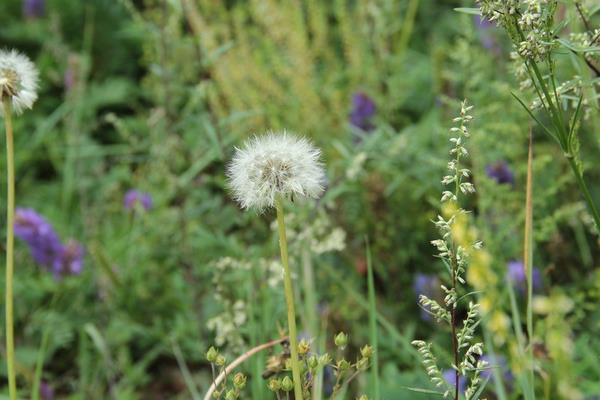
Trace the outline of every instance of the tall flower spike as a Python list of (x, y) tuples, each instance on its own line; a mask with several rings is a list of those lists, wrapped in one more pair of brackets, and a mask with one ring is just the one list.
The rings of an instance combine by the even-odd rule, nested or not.
[[(34, 64), (25, 56), (14, 50), (0, 50), (0, 99), (7, 97), (11, 99), (12, 107), (15, 113), (20, 114), (25, 109), (30, 109), (38, 98), (37, 93), (39, 74)], [(0, 116), (3, 116), (4, 112), (0, 107)]]
[(255, 137), (247, 142), (243, 148), (238, 148), (228, 169), (229, 184), (235, 198), (244, 209), (254, 208), (260, 211), (269, 207), (274, 207), (277, 197), (292, 198), (300, 197), (317, 198), (323, 191), (323, 186), (325, 179), (324, 169), (320, 160), (320, 150), (313, 146), (311, 142), (305, 138), (297, 137), (285, 131), (281, 133), (269, 133), (260, 137)]

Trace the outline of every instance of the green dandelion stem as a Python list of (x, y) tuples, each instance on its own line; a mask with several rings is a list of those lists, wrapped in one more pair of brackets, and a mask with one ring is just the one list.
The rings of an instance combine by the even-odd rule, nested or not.
[(15, 183), (14, 160), (13, 130), (11, 112), (11, 100), (9, 96), (3, 96), (2, 102), (3, 102), (5, 126), (6, 130), (7, 172), (7, 220), (6, 259), (6, 287), (5, 298), (6, 340), (6, 357), (7, 364), (9, 392), (11, 400), (17, 400), (14, 340), (13, 295), (14, 253), (14, 225), (15, 203)]
[(287, 305), (288, 323), (291, 357), (292, 374), (294, 385), (294, 393), (296, 399), (303, 399), (302, 391), (300, 369), (297, 344), (297, 337), (296, 318), (294, 301), (294, 297), (288, 258), (287, 243), (283, 206), (281, 196), (276, 197), (277, 218), (281, 259), (284, 271), (284, 288)]

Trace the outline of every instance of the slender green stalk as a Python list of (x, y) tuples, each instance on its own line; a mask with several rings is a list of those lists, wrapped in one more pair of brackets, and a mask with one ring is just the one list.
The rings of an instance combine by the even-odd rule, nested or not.
[(597, 231), (600, 232), (600, 214), (595, 204), (587, 185), (579, 168), (574, 158), (570, 157), (568, 160), (571, 167), (576, 178), (579, 187), (588, 205), (588, 208), (595, 222)]
[[(308, 330), (310, 336), (314, 339), (315, 343), (318, 343), (320, 335), (319, 328), (319, 322), (317, 310), (317, 300), (314, 276), (314, 270), (312, 260), (312, 255), (308, 244), (305, 244), (302, 250), (303, 290), (304, 311), (305, 325), (305, 329)], [(316, 396), (320, 390), (320, 385), (322, 385), (323, 372), (320, 368), (316, 373), (312, 385), (312, 399), (317, 400), (321, 398)]]
[(5, 313), (6, 323), (6, 348), (9, 391), (11, 400), (17, 400), (14, 340), (13, 296), (14, 254), (14, 224), (15, 202), (15, 183), (14, 160), (14, 152), (11, 101), (10, 96), (3, 96), (2, 102), (3, 102), (6, 136), (7, 166), (7, 225), (6, 254), (6, 296), (5, 305), (6, 309)]
[(288, 258), (287, 243), (283, 206), (281, 197), (277, 197), (276, 202), (277, 218), (281, 259), (284, 271), (284, 288), (287, 305), (288, 326), (291, 356), (291, 362), (295, 399), (299, 400), (303, 399), (299, 359), (298, 355), (297, 336), (296, 319), (293, 288), (292, 284)]
[(366, 242), (366, 249), (368, 276), (368, 288), (369, 310), (369, 332), (371, 345), (373, 348), (371, 380), (373, 398), (376, 400), (380, 400), (379, 370), (378, 359), (378, 344), (377, 313), (374, 282), (370, 245), (367, 237)]
[[(534, 383), (534, 366), (533, 343), (533, 313), (532, 309), (533, 293), (533, 241), (532, 237), (533, 229), (533, 195), (532, 191), (533, 185), (533, 142), (532, 133), (530, 129), (529, 138), (529, 142), (527, 174), (526, 201), (525, 233), (524, 236), (524, 265), (526, 270), (527, 280), (527, 329), (529, 340), (528, 350), (529, 362), (529, 387), (533, 391)], [(535, 398), (535, 393), (530, 393), (531, 398)]]
[[(47, 350), (49, 346), (50, 332), (51, 328), (49, 324), (44, 324), (41, 343), (38, 351), (31, 394), (31, 400), (40, 400), (40, 391), (43, 369)], [(58, 290), (53, 293), (48, 309), (53, 310), (58, 300), (60, 291)]]

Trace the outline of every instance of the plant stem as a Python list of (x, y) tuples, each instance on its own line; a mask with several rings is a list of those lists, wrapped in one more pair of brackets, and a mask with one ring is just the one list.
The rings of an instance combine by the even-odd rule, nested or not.
[(297, 341), (296, 316), (295, 312), (294, 297), (292, 282), (288, 259), (287, 242), (283, 206), (281, 197), (277, 197), (276, 202), (277, 218), (281, 259), (284, 271), (284, 288), (287, 305), (288, 326), (289, 334), (291, 356), (292, 378), (293, 376), (295, 400), (301, 400), (303, 399)]
[[(527, 170), (526, 205), (525, 231), (524, 236), (524, 264), (526, 269), (527, 283), (527, 330), (529, 341), (528, 349), (529, 363), (529, 390), (533, 392), (534, 384), (534, 365), (533, 342), (533, 313), (532, 309), (533, 293), (533, 190), (533, 135), (530, 127), (529, 138), (529, 144)], [(530, 397), (533, 398), (535, 397), (534, 393), (530, 392)]]
[[(452, 306), (451, 317), (452, 343), (452, 347), (454, 359), (455, 371), (455, 389), (454, 400), (459, 400), (459, 381), (458, 360), (458, 353), (456, 331), (456, 306), (455, 302)], [(456, 290), (456, 265), (454, 261), (452, 264), (452, 287), (455, 292)]]
[(374, 400), (380, 400), (379, 375), (378, 340), (377, 320), (376, 322), (377, 314), (374, 279), (373, 272), (372, 257), (369, 240), (367, 236), (366, 241), (366, 251), (368, 275), (368, 290), (369, 312), (369, 333), (371, 345), (373, 348), (371, 383), (372, 395)]
[(585, 181), (583, 177), (582, 173), (578, 167), (576, 162), (573, 157), (569, 157), (568, 160), (576, 178), (576, 180), (581, 191), (588, 206), (588, 208), (595, 222), (597, 232), (600, 233), (600, 215)]
[(6, 346), (9, 394), (11, 400), (17, 400), (17, 395), (15, 365), (14, 334), (13, 301), (14, 250), (14, 223), (15, 201), (15, 183), (14, 160), (13, 130), (11, 112), (11, 100), (9, 96), (3, 96), (2, 100), (3, 104), (6, 133), (7, 171), (7, 225), (6, 254), (6, 296), (5, 305), (6, 309), (5, 313), (6, 323)]

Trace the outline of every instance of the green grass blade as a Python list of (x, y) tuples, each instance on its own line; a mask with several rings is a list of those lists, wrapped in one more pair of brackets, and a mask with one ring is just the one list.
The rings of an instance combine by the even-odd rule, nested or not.
[(377, 314), (376, 302), (371, 251), (368, 238), (366, 238), (366, 255), (367, 261), (368, 283), (369, 318), (369, 328), (370, 344), (374, 350), (373, 354), (370, 378), (371, 392), (372, 397), (376, 400), (380, 400), (379, 368), (378, 345)]
[(196, 385), (184, 359), (181, 349), (174, 339), (172, 342), (172, 351), (175, 357), (180, 370), (187, 388), (191, 395), (193, 400), (201, 400), (201, 396), (197, 390)]

